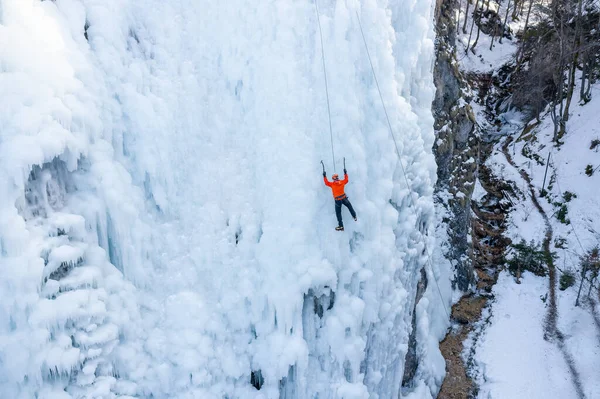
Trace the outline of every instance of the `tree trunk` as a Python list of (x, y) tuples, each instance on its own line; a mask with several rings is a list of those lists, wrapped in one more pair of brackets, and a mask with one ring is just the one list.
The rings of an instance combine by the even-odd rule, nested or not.
[(467, 26), (468, 17), (469, 13), (470, 0), (467, 0), (466, 2), (466, 6), (464, 23), (462, 28), (463, 32), (463, 34), (466, 34), (467, 32), (466, 28)]
[(518, 14), (519, 20), (522, 17), (524, 9), (525, 0), (521, 0), (519, 6), (519, 10)]
[[(563, 88), (564, 82), (562, 56), (562, 43), (560, 53), (558, 66), (554, 77), (556, 85), (556, 91), (552, 102), (551, 113), (551, 118), (553, 122), (554, 126), (553, 133), (553, 140), (555, 144), (559, 144), (559, 136), (560, 128), (562, 123), (561, 119), (563, 111)], [(560, 100), (560, 109), (557, 114), (557, 107)]]
[(587, 297), (590, 298), (592, 289), (594, 285), (594, 283), (597, 277), (597, 275), (594, 275), (591, 279)]
[(479, 0), (476, 0), (476, 1), (473, 13), (472, 24), (470, 30), (469, 36), (465, 53), (467, 53), (469, 49), (471, 39), (473, 30), (475, 23), (475, 14), (477, 13), (479, 4)]
[(575, 82), (575, 75), (577, 68), (578, 56), (578, 52), (576, 52), (570, 69), (567, 90), (566, 103), (561, 119), (563, 122), (561, 125), (561, 131), (559, 135), (559, 138), (564, 136), (565, 132), (565, 125), (569, 118), (569, 114), (570, 106), (574, 90)]
[(511, 17), (513, 21), (514, 20), (517, 19), (518, 15), (518, 11), (521, 4), (522, 4), (523, 0), (515, 0), (514, 3), (513, 8), (513, 12)]
[[(518, 51), (516, 57), (516, 72), (520, 71), (524, 57), (525, 52), (524, 47), (525, 39), (518, 44)], [(527, 30), (532, 7), (534, 0), (530, 0), (529, 4), (525, 23), (524, 27), (522, 31), (522, 36), (525, 37)], [(524, 1), (520, 4), (524, 4)]]
[(471, 48), (471, 50), (475, 55), (474, 49), (476, 46), (478, 42), (480, 35), (481, 28), (479, 23), (477, 26), (477, 32), (475, 40)]
[(497, 32), (497, 28), (494, 24), (494, 28), (492, 32), (490, 44), (490, 48), (489, 46), (490, 52), (493, 48), (494, 40)]
[[(555, 81), (557, 85), (557, 90), (554, 103), (553, 110), (555, 116), (554, 119), (554, 140), (556, 144), (559, 144), (560, 137), (558, 133), (564, 131), (562, 118), (564, 106), (563, 100), (564, 82), (564, 37), (565, 39), (564, 30), (564, 25), (561, 18), (560, 23), (560, 31), (559, 33), (560, 49), (558, 68), (556, 72)], [(560, 101), (560, 110), (557, 116), (556, 114), (556, 107), (557, 101)]]
[(586, 274), (587, 270), (587, 263), (584, 263), (581, 275), (581, 280), (580, 285), (577, 296), (575, 306), (579, 306), (579, 300), (581, 291)]
[(526, 32), (527, 30), (529, 21), (532, 8), (533, 4), (534, 4), (534, 0), (530, 0), (527, 13), (526, 19), (524, 27), (523, 32)]
[(596, 63), (596, 58), (594, 57), (590, 57), (588, 64), (588, 70), (587, 87), (586, 87), (584, 95), (588, 102), (591, 100), (591, 86), (593, 77), (592, 75), (592, 71), (594, 70)]
[(504, 33), (506, 30), (506, 26), (508, 18), (509, 12), (510, 12), (511, 0), (508, 0), (507, 8), (504, 21), (503, 24), (502, 29), (499, 40), (499, 43), (502, 43), (502, 38), (503, 40)]
[(588, 102), (589, 100), (586, 95), (586, 79), (588, 79), (589, 71), (589, 61), (586, 56), (582, 63), (582, 73), (580, 87), (580, 102), (584, 103), (584, 104)]
[(559, 118), (556, 112), (556, 108), (557, 104), (556, 97), (555, 97), (552, 103), (551, 109), (550, 112), (551, 119), (553, 122), (553, 140), (556, 144), (558, 142), (559, 122), (558, 118)]
[(574, 52), (568, 80), (566, 104), (562, 116), (561, 133), (560, 131), (559, 137), (563, 137), (566, 129), (566, 123), (569, 119), (569, 114), (570, 106), (574, 90), (576, 76), (575, 76), (578, 64), (579, 54), (581, 42), (582, 28), (582, 0), (578, 0), (577, 9), (577, 17), (575, 33), (574, 48)]
[(564, 113), (564, 100), (562, 94), (564, 90), (564, 83), (565, 82), (561, 81), (559, 94), (560, 104), (560, 108), (558, 118), (559, 116), (559, 130), (556, 137), (556, 143), (559, 144), (561, 139), (564, 135), (566, 129), (565, 122), (562, 118), (562, 116)]

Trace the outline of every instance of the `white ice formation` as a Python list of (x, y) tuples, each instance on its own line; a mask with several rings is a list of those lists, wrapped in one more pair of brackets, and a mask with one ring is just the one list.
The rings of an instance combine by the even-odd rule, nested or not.
[[(323, 0), (319, 3), (329, 82), (336, 172), (345, 156), (350, 179), (346, 191), (359, 215), (356, 223), (345, 213), (346, 232), (336, 233), (333, 201), (321, 178), (320, 159), (333, 172), (318, 27), (313, 1), (97, 0), (0, 0), (0, 396), (13, 399), (122, 398), (364, 398), (429, 397), (439, 386), (445, 367), (436, 343), (446, 327), (441, 294), (447, 298), (447, 272), (434, 260), (427, 266), (427, 250), (434, 254), (432, 194), (436, 167), (431, 150), (433, 139), (432, 98), (433, 26), (432, 3), (426, 0)], [(410, 384), (401, 389), (419, 282), (424, 274), (430, 282), (415, 311), (414, 352), (419, 363)], [(397, 156), (358, 28), (358, 11), (401, 154)], [(440, 279), (441, 292), (431, 282)]]

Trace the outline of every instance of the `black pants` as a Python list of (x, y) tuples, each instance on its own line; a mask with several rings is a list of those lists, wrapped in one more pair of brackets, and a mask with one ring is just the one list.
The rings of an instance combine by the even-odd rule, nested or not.
[(339, 227), (343, 227), (342, 216), (342, 205), (345, 205), (349, 210), (353, 218), (356, 218), (356, 214), (350, 202), (347, 197), (346, 198), (339, 200), (335, 200), (335, 209), (336, 215), (338, 222)]

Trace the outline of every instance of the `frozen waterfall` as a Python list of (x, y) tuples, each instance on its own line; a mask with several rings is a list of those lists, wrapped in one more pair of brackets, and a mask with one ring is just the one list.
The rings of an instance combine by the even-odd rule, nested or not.
[[(291, 398), (305, 399), (428, 398), (435, 394), (446, 370), (437, 344), (446, 327), (445, 303), (450, 297), (448, 269), (435, 259), (433, 188), (436, 166), (431, 150), (434, 138), (432, 117), (433, 3), (426, 0), (319, 0), (331, 104), (333, 136), (338, 174), (345, 156), (350, 180), (346, 191), (359, 215), (356, 223), (345, 213), (346, 232), (336, 232), (333, 201), (321, 178), (320, 159), (333, 174), (318, 25), (312, 0), (216, 1), (194, 0), (0, 0), (0, 397), (19, 399), (118, 398)], [(359, 14), (401, 153), (397, 157), (361, 38), (355, 12)], [(402, 383), (410, 338), (418, 365), (403, 388)], [(427, 265), (427, 250), (433, 254), (433, 268)], [(424, 294), (416, 289), (429, 281)], [(406, 168), (407, 188), (400, 161)]]

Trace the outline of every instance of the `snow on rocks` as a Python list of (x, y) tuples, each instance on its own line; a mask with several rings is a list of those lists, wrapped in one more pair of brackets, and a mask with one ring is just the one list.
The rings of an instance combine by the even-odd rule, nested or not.
[[(479, 397), (501, 398), (508, 397), (562, 397), (567, 398), (592, 397), (599, 391), (598, 380), (590, 371), (600, 368), (598, 350), (597, 329), (589, 305), (574, 307), (577, 292), (570, 288), (563, 291), (556, 290), (559, 338), (552, 342), (544, 340), (544, 316), (547, 312), (548, 279), (525, 273), (521, 285), (516, 285), (509, 273), (502, 273), (494, 290), (495, 301), (492, 305), (490, 322), (475, 347), (475, 366), (473, 371), (480, 387)], [(540, 123), (530, 123), (526, 129), (517, 112), (510, 111), (503, 119), (507, 122), (503, 132), (514, 135), (515, 139), (506, 149), (517, 166), (512, 168), (498, 147), (487, 162), (497, 175), (515, 183), (512, 201), (515, 205), (510, 217), (506, 233), (515, 244), (522, 239), (539, 245), (544, 238), (545, 222), (527, 194), (529, 187), (521, 177), (521, 169), (529, 176), (539, 203), (549, 217), (554, 236), (549, 249), (557, 255), (555, 262), (559, 275), (571, 269), (579, 280), (580, 255), (597, 245), (599, 236), (595, 230), (598, 218), (597, 174), (586, 175), (586, 166), (597, 163), (597, 154), (590, 146), (600, 133), (596, 122), (600, 103), (600, 90), (595, 86), (590, 103), (574, 105), (567, 126), (567, 133), (558, 147), (553, 141), (553, 124), (549, 115), (544, 115)], [(558, 211), (563, 205), (565, 213), (560, 221)], [(546, 195), (540, 196), (543, 187)]]

